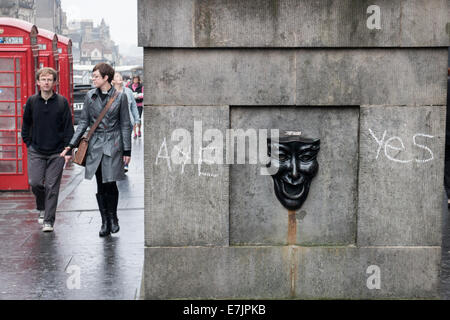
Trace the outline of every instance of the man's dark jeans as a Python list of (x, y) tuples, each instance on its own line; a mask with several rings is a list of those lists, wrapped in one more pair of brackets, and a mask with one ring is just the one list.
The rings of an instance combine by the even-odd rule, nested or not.
[(45, 210), (44, 223), (54, 224), (59, 192), (60, 185), (65, 161), (64, 157), (60, 157), (59, 154), (47, 155), (42, 154), (30, 147), (28, 150), (28, 168), (29, 182), (36, 198), (37, 210)]

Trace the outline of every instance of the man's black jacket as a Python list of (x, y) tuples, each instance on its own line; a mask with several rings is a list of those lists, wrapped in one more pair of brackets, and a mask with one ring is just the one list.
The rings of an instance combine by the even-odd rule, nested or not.
[(35, 150), (42, 154), (49, 155), (62, 152), (64, 148), (68, 145), (74, 133), (71, 111), (68, 104), (67, 99), (55, 93), (47, 101), (43, 99), (40, 92), (30, 97), (27, 101), (24, 112), (22, 126), (22, 138), (28, 148), (31, 145)]

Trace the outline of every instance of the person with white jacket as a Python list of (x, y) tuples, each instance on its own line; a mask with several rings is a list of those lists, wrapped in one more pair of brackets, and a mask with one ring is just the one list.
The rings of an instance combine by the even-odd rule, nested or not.
[[(137, 127), (135, 126), (140, 126), (141, 123), (137, 107), (136, 102), (133, 95), (133, 91), (124, 85), (123, 78), (121, 74), (117, 72), (116, 72), (113, 79), (112, 83), (115, 89), (120, 92), (124, 92), (127, 96), (128, 100), (129, 110), (131, 123), (130, 123), (132, 131)], [(125, 165), (125, 172), (129, 171), (128, 170), (128, 165)]]

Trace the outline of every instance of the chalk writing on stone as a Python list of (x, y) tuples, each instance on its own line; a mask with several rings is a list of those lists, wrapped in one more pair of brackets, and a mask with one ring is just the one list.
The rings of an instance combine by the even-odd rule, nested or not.
[[(421, 163), (426, 163), (430, 161), (434, 160), (434, 155), (431, 149), (427, 146), (423, 144), (423, 142), (420, 143), (416, 140), (420, 137), (421, 141), (426, 141), (426, 139), (433, 139), (434, 136), (426, 134), (420, 133), (414, 134), (412, 138), (414, 150), (407, 150), (404, 143), (402, 137), (394, 136), (387, 138), (387, 130), (384, 131), (380, 140), (373, 131), (369, 129), (370, 136), (374, 139), (378, 146), (375, 159), (378, 160), (380, 156), (381, 151), (384, 150), (384, 154), (387, 159), (394, 162), (403, 164), (407, 164), (412, 162)], [(416, 152), (421, 151), (423, 155), (422, 157), (410, 155), (415, 152)], [(402, 153), (410, 154), (407, 158), (400, 159), (399, 156)]]
[[(276, 174), (278, 168), (274, 166), (267, 169), (267, 163), (271, 160), (267, 155), (267, 147), (268, 129), (258, 129), (250, 128), (246, 130), (240, 129), (226, 129), (225, 134), (220, 130), (212, 128), (204, 131), (202, 121), (194, 121), (194, 126), (193, 139), (189, 130), (182, 128), (175, 129), (168, 140), (165, 136), (156, 157), (155, 166), (166, 162), (169, 172), (173, 171), (175, 165), (181, 165), (181, 174), (185, 174), (185, 166), (191, 164), (198, 165), (198, 175), (203, 176), (217, 177), (217, 174), (206, 174), (202, 167), (215, 165), (234, 164), (235, 154), (237, 155), (237, 164), (250, 164), (254, 165), (261, 164), (260, 175), (271, 175)], [(270, 129), (270, 132), (272, 141), (278, 141), (279, 133), (279, 129)], [(298, 134), (299, 132), (293, 132), (290, 134)]]
[[(166, 159), (169, 172), (171, 172), (171, 159), (169, 155), (167, 147), (166, 138), (164, 138), (163, 142), (161, 145), (157, 156), (156, 159), (155, 165), (158, 165), (159, 159)], [(165, 155), (162, 154), (163, 149), (165, 151)]]

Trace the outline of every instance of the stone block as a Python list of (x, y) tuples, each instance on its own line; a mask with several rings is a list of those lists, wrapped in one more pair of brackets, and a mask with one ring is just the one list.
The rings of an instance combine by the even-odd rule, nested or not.
[(290, 11), (294, 6), (289, 7), (288, 1), (277, 1), (255, 0), (253, 1), (195, 1), (195, 6), (193, 30), (195, 39), (194, 46), (197, 47), (294, 47), (296, 43), (294, 20), (294, 12)]
[[(144, 136), (146, 144), (144, 154), (145, 178), (145, 238), (147, 246), (197, 246), (229, 245), (229, 196), (229, 168), (225, 165), (200, 165), (194, 163), (194, 121), (202, 122), (201, 128), (205, 131), (211, 128), (223, 131), (229, 127), (229, 108), (225, 106), (210, 107), (206, 106), (181, 106), (177, 107), (167, 106), (145, 107)], [(183, 129), (189, 137), (172, 137), (175, 129)], [(188, 143), (186, 148), (180, 145), (184, 140)], [(190, 153), (187, 147), (191, 147)], [(185, 156), (180, 151), (184, 152)]]
[(431, 1), (423, 0), (404, 1), (401, 6), (400, 27), (400, 46), (427, 47), (446, 47), (450, 46), (450, 21), (449, 23), (450, 9), (448, 0), (435, 0)]
[(193, 47), (193, 38), (190, 31), (193, 23), (193, 17), (190, 13), (194, 11), (194, 2), (187, 0), (150, 1), (146, 0), (144, 1), (138, 0), (138, 40), (139, 46), (145, 47), (152, 43), (157, 44), (158, 47)]
[(194, 51), (190, 50), (159, 50), (145, 49), (145, 96), (145, 103), (155, 105), (290, 105), (295, 103), (295, 68), (294, 53), (281, 50), (258, 51), (244, 50), (235, 51), (223, 50)]
[(380, 105), (384, 104), (395, 105), (446, 105), (446, 89), (447, 49), (358, 49), (340, 50), (332, 49), (328, 50), (297, 50), (297, 75), (296, 79), (297, 87), (296, 105)]
[(305, 299), (439, 299), (439, 276), (441, 253), (441, 247), (408, 247), (338, 248), (315, 248), (298, 248), (298, 263), (295, 282), (295, 288), (296, 298)]
[[(356, 224), (359, 108), (346, 107), (231, 107), (231, 129), (272, 129), (300, 131), (307, 136), (321, 139), (321, 149), (318, 155), (319, 169), (317, 176), (313, 179), (307, 200), (297, 214), (297, 244), (306, 245), (337, 245), (354, 244), (356, 240)], [(232, 165), (230, 169), (231, 183), (230, 218), (230, 243), (234, 245), (283, 245), (287, 243), (288, 235), (288, 213), (275, 196), (272, 176), (261, 176), (260, 169), (264, 165), (249, 165), (247, 160), (247, 165)]]
[(440, 247), (374, 247), (370, 248), (344, 247), (309, 247), (284, 246), (282, 247), (217, 247), (213, 248), (199, 247), (177, 248), (145, 248), (144, 284), (144, 299), (399, 299), (439, 299), (439, 283)]
[(344, 106), (368, 104), (413, 105), (446, 105), (446, 74), (448, 49), (377, 49), (283, 50), (272, 49), (256, 50), (239, 49), (233, 50), (167, 50), (145, 49), (145, 100), (146, 104), (159, 105), (251, 105), (256, 106), (279, 105), (340, 105)]
[(363, 106), (361, 110), (359, 187), (358, 224), (358, 246), (441, 246), (441, 231), (443, 183), (445, 139), (445, 122), (446, 106), (405, 107)]
[[(417, 0), (396, 2), (387, 0), (379, 0), (375, 3), (368, 0), (308, 0), (304, 1), (286, 0), (169, 0), (163, 2), (156, 0), (139, 0), (139, 44), (143, 47), (273, 47), (389, 47), (445, 47), (449, 45), (448, 17), (448, 4), (446, 0)], [(368, 7), (377, 4), (379, 11), (379, 25), (373, 27), (373, 18), (378, 15)]]
[(287, 247), (233, 248), (232, 247), (198, 248), (145, 248), (144, 282), (145, 299), (242, 299), (246, 298), (257, 299), (265, 299), (288, 298), (290, 294), (290, 264), (292, 251)]

